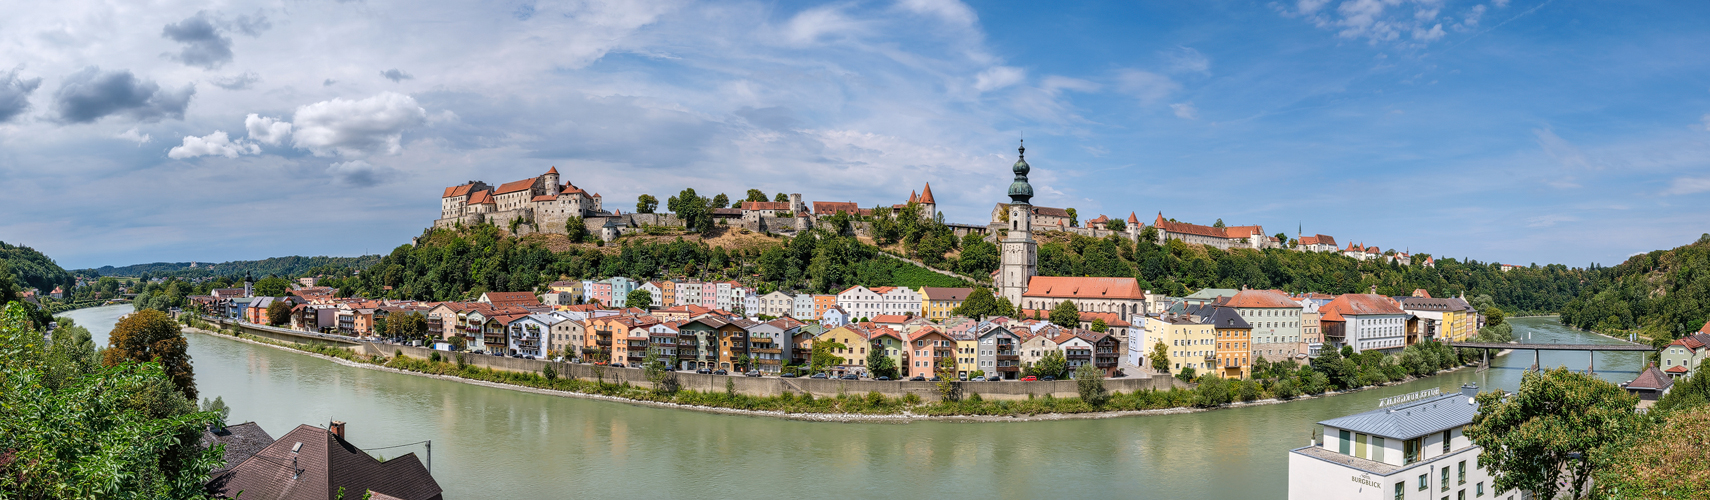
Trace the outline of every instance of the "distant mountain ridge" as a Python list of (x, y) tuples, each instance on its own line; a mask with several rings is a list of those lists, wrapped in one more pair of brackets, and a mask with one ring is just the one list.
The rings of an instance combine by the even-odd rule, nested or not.
[(183, 277), (228, 276), (249, 273), (258, 278), (271, 275), (294, 276), (324, 267), (365, 269), (380, 261), (380, 255), (368, 255), (359, 257), (299, 256), (276, 257), (258, 260), (234, 261), (219, 263), (195, 263), (196, 267), (191, 267), (192, 262), (167, 263), (163, 262), (74, 270), (70, 273), (80, 276), (140, 276), (145, 273), (153, 277)]

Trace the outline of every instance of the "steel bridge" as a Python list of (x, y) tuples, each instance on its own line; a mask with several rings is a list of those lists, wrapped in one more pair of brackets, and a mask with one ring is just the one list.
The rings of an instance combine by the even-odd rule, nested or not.
[(1488, 368), (1489, 351), (1493, 349), (1534, 350), (1534, 363), (1530, 369), (1539, 370), (1539, 354), (1542, 350), (1565, 351), (1587, 351), (1589, 359), (1587, 371), (1593, 373), (1595, 365), (1595, 352), (1603, 351), (1653, 352), (1658, 349), (1647, 345), (1625, 342), (1609, 344), (1554, 344), (1497, 343), (1483, 342), (1449, 342), (1450, 347), (1480, 349), (1484, 357), (1480, 369)]

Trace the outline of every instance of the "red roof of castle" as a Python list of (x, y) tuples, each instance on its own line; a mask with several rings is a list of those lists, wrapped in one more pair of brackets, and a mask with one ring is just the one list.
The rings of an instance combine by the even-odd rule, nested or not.
[(1153, 225), (1163, 231), (1184, 234), (1192, 234), (1211, 237), (1222, 238), (1228, 237), (1224, 230), (1216, 227), (1169, 221), (1163, 218), (1160, 211)]
[(1139, 221), (1135, 213), (1131, 212), (1130, 216), (1128, 217), (1127, 222), (1131, 225), (1138, 225)]
[(548, 174), (556, 174), (558, 173), (554, 165), (553, 167), (549, 168)]
[(537, 180), (531, 178), (503, 184), (496, 190), (495, 194), (506, 194), (530, 189)]
[(918, 202), (924, 204), (936, 204), (930, 188), (930, 182), (926, 183), (919, 197)]
[(743, 210), (784, 210), (786, 211), (791, 209), (789, 202), (773, 202), (751, 201), (743, 201), (739, 207)]
[(1343, 294), (1320, 308), (1321, 315), (1332, 313), (1336, 314), (1336, 320), (1340, 320), (1342, 315), (1402, 314), (1406, 314), (1394, 302), (1385, 296), (1374, 294)]
[(813, 212), (817, 215), (832, 215), (839, 211), (853, 215), (857, 215), (861, 211), (856, 203), (850, 202), (833, 202), (815, 201), (813, 204)]
[(1325, 244), (1333, 247), (1337, 245), (1333, 237), (1325, 235), (1319, 234), (1314, 236), (1304, 236), (1299, 238), (1299, 243), (1302, 245), (1312, 245)]
[(468, 204), (491, 204), (495, 203), (491, 190), (481, 190), (473, 193), (467, 201)]
[(1024, 296), (1033, 297), (1065, 297), (1095, 299), (1144, 299), (1144, 293), (1134, 278), (1059, 277), (1034, 276), (1030, 280)]
[(451, 197), (469, 195), (471, 190), (474, 186), (474, 183), (457, 186), (447, 187), (442, 197), (448, 198)]

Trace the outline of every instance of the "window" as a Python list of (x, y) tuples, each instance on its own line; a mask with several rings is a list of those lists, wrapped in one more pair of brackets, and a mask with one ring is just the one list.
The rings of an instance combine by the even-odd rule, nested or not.
[(1458, 484), (1465, 484), (1466, 474), (1466, 461), (1459, 461), (1458, 468)]
[(1466, 496), (1466, 494), (1465, 496), (1466, 490), (1461, 490), (1457, 492), (1457, 500), (1465, 500)]
[(1443, 467), (1445, 468), (1440, 469), (1441, 474), (1441, 478), (1440, 482), (1441, 486), (1441, 491), (1447, 492), (1450, 485), (1449, 481), (1449, 477), (1450, 471), (1447, 467)]
[(1429, 479), (1428, 474), (1420, 474), (1418, 477), (1418, 490), (1423, 491), (1429, 488)]
[[(1450, 452), (1451, 440), (1451, 431), (1447, 430), (1442, 432), (1442, 451), (1445, 455)], [(1445, 478), (1446, 481), (1446, 475)]]
[(1475, 496), (1480, 497), (1484, 496), (1484, 486), (1482, 482), (1475, 483)]
[(1394, 496), (1393, 496), (1395, 500), (1404, 500), (1404, 483), (1398, 483), (1400, 482), (1394, 484)]

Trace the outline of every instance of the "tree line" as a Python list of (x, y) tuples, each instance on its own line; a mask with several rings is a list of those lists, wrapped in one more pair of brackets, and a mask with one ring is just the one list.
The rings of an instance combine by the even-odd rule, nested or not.
[(1635, 331), (1663, 344), (1700, 328), (1710, 319), (1710, 234), (1705, 234), (1694, 243), (1668, 250), (1659, 250), (1632, 256), (1618, 266), (1594, 269), (1589, 280), (1561, 310), (1560, 322), (1564, 325), (1610, 333)]

